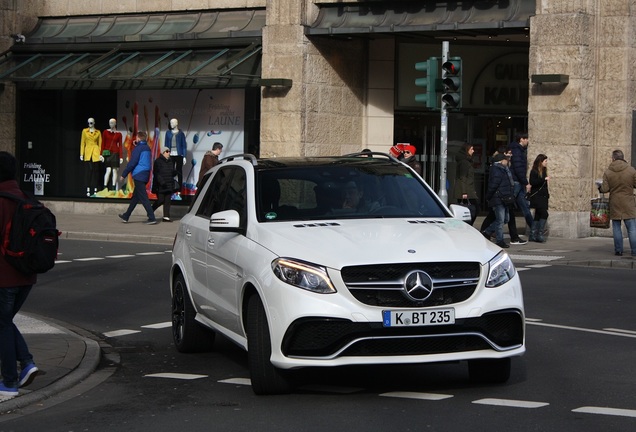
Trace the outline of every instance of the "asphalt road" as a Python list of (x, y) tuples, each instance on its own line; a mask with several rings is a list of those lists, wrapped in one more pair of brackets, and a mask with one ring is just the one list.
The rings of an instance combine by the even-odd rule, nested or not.
[(110, 366), (115, 372), (97, 385), (76, 388), (73, 397), (44, 410), (33, 410), (10, 421), (0, 421), (0, 431), (159, 431), (190, 430), (275, 431), (374, 430), (486, 431), (499, 430), (532, 431), (622, 431), (633, 430), (636, 424), (636, 398), (633, 362), (636, 357), (636, 321), (633, 312), (636, 301), (632, 270), (558, 267), (520, 267), (527, 313), (527, 355), (514, 360), (511, 379), (505, 386), (482, 386), (469, 383), (466, 364), (388, 366), (305, 370), (298, 374), (299, 389), (292, 395), (256, 397), (249, 386), (246, 354), (225, 339), (217, 336), (213, 352), (186, 355), (175, 352), (169, 327), (170, 305), (166, 275), (170, 262), (169, 247), (159, 245), (65, 240), (57, 271), (43, 275), (23, 311), (68, 322), (91, 332), (107, 350), (118, 354), (118, 365), (104, 361), (97, 374)]

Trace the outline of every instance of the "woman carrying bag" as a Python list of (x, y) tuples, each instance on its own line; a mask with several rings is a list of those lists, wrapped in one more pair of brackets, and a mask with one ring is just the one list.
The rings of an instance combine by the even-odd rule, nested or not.
[(152, 206), (153, 210), (156, 210), (163, 205), (163, 222), (171, 222), (170, 213), (170, 209), (172, 194), (180, 189), (177, 182), (174, 178), (177, 174), (170, 156), (170, 149), (166, 147), (163, 150), (162, 155), (155, 160), (153, 168), (153, 182), (151, 191), (157, 195), (157, 199)]
[(472, 144), (464, 143), (456, 155), (455, 158), (457, 165), (455, 189), (455, 196), (457, 203), (466, 206), (471, 211), (471, 225), (473, 225), (478, 213), (478, 197), (475, 189), (473, 160), (474, 148)]
[(529, 182), (531, 189), (528, 195), (530, 203), (530, 207), (535, 209), (535, 213), (529, 240), (542, 243), (546, 241), (544, 235), (544, 231), (548, 216), (549, 187), (548, 189), (549, 177), (547, 171), (548, 156), (539, 153), (535, 159), (529, 177)]

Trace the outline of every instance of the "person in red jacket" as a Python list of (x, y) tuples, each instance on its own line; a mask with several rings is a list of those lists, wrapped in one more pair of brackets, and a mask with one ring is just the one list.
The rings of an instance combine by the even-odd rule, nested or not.
[[(37, 279), (36, 274), (23, 274), (8, 263), (4, 258), (4, 254), (0, 252), (0, 308), (0, 358), (2, 381), (0, 385), (0, 396), (7, 397), (14, 397), (18, 395), (18, 388), (30, 384), (38, 371), (24, 338), (14, 323), (13, 319), (24, 303)], [(16, 180), (17, 168), (17, 162), (14, 156), (8, 152), (0, 151), (0, 191), (14, 195), (26, 197), (20, 189)], [(8, 198), (0, 197), (0, 240), (4, 243), (6, 235), (16, 209), (16, 202)], [(22, 370), (18, 374), (17, 365), (19, 361)]]

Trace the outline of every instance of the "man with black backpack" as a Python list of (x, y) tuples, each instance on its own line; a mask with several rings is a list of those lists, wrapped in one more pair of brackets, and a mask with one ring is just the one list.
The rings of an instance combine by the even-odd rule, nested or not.
[[(20, 271), (7, 261), (4, 254), (0, 252), (0, 357), (2, 381), (0, 385), (0, 396), (7, 397), (13, 397), (18, 395), (18, 388), (29, 384), (38, 372), (23, 336), (13, 322), (14, 318), (27, 298), (31, 289), (37, 278), (36, 273), (29, 274)], [(7, 152), (1, 151), (0, 156), (0, 192), (20, 197), (28, 198), (20, 189), (16, 180), (17, 168), (17, 162), (14, 156)], [(11, 224), (18, 205), (14, 200), (0, 195), (0, 238), (4, 243), (5, 235)], [(19, 374), (17, 369), (19, 361), (21, 369)]]

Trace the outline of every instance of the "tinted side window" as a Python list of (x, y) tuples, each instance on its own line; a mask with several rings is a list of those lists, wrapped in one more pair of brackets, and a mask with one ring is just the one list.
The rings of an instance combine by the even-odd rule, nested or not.
[(239, 213), (241, 226), (245, 226), (247, 221), (246, 189), (246, 174), (244, 170), (237, 167), (234, 171), (231, 181), (228, 184), (228, 188), (226, 192), (226, 197), (223, 210), (235, 210)]
[(197, 210), (196, 215), (208, 218), (214, 213), (220, 211), (225, 210), (224, 205), (225, 196), (232, 178), (235, 167), (228, 167), (218, 171), (206, 191), (200, 206)]
[(244, 170), (238, 167), (234, 167), (230, 166), (219, 170), (212, 180), (207, 190), (200, 206), (197, 210), (197, 215), (203, 217), (208, 218), (214, 213), (226, 210), (236, 210), (241, 217), (241, 224), (244, 225), (247, 219), (246, 196), (246, 174)]

